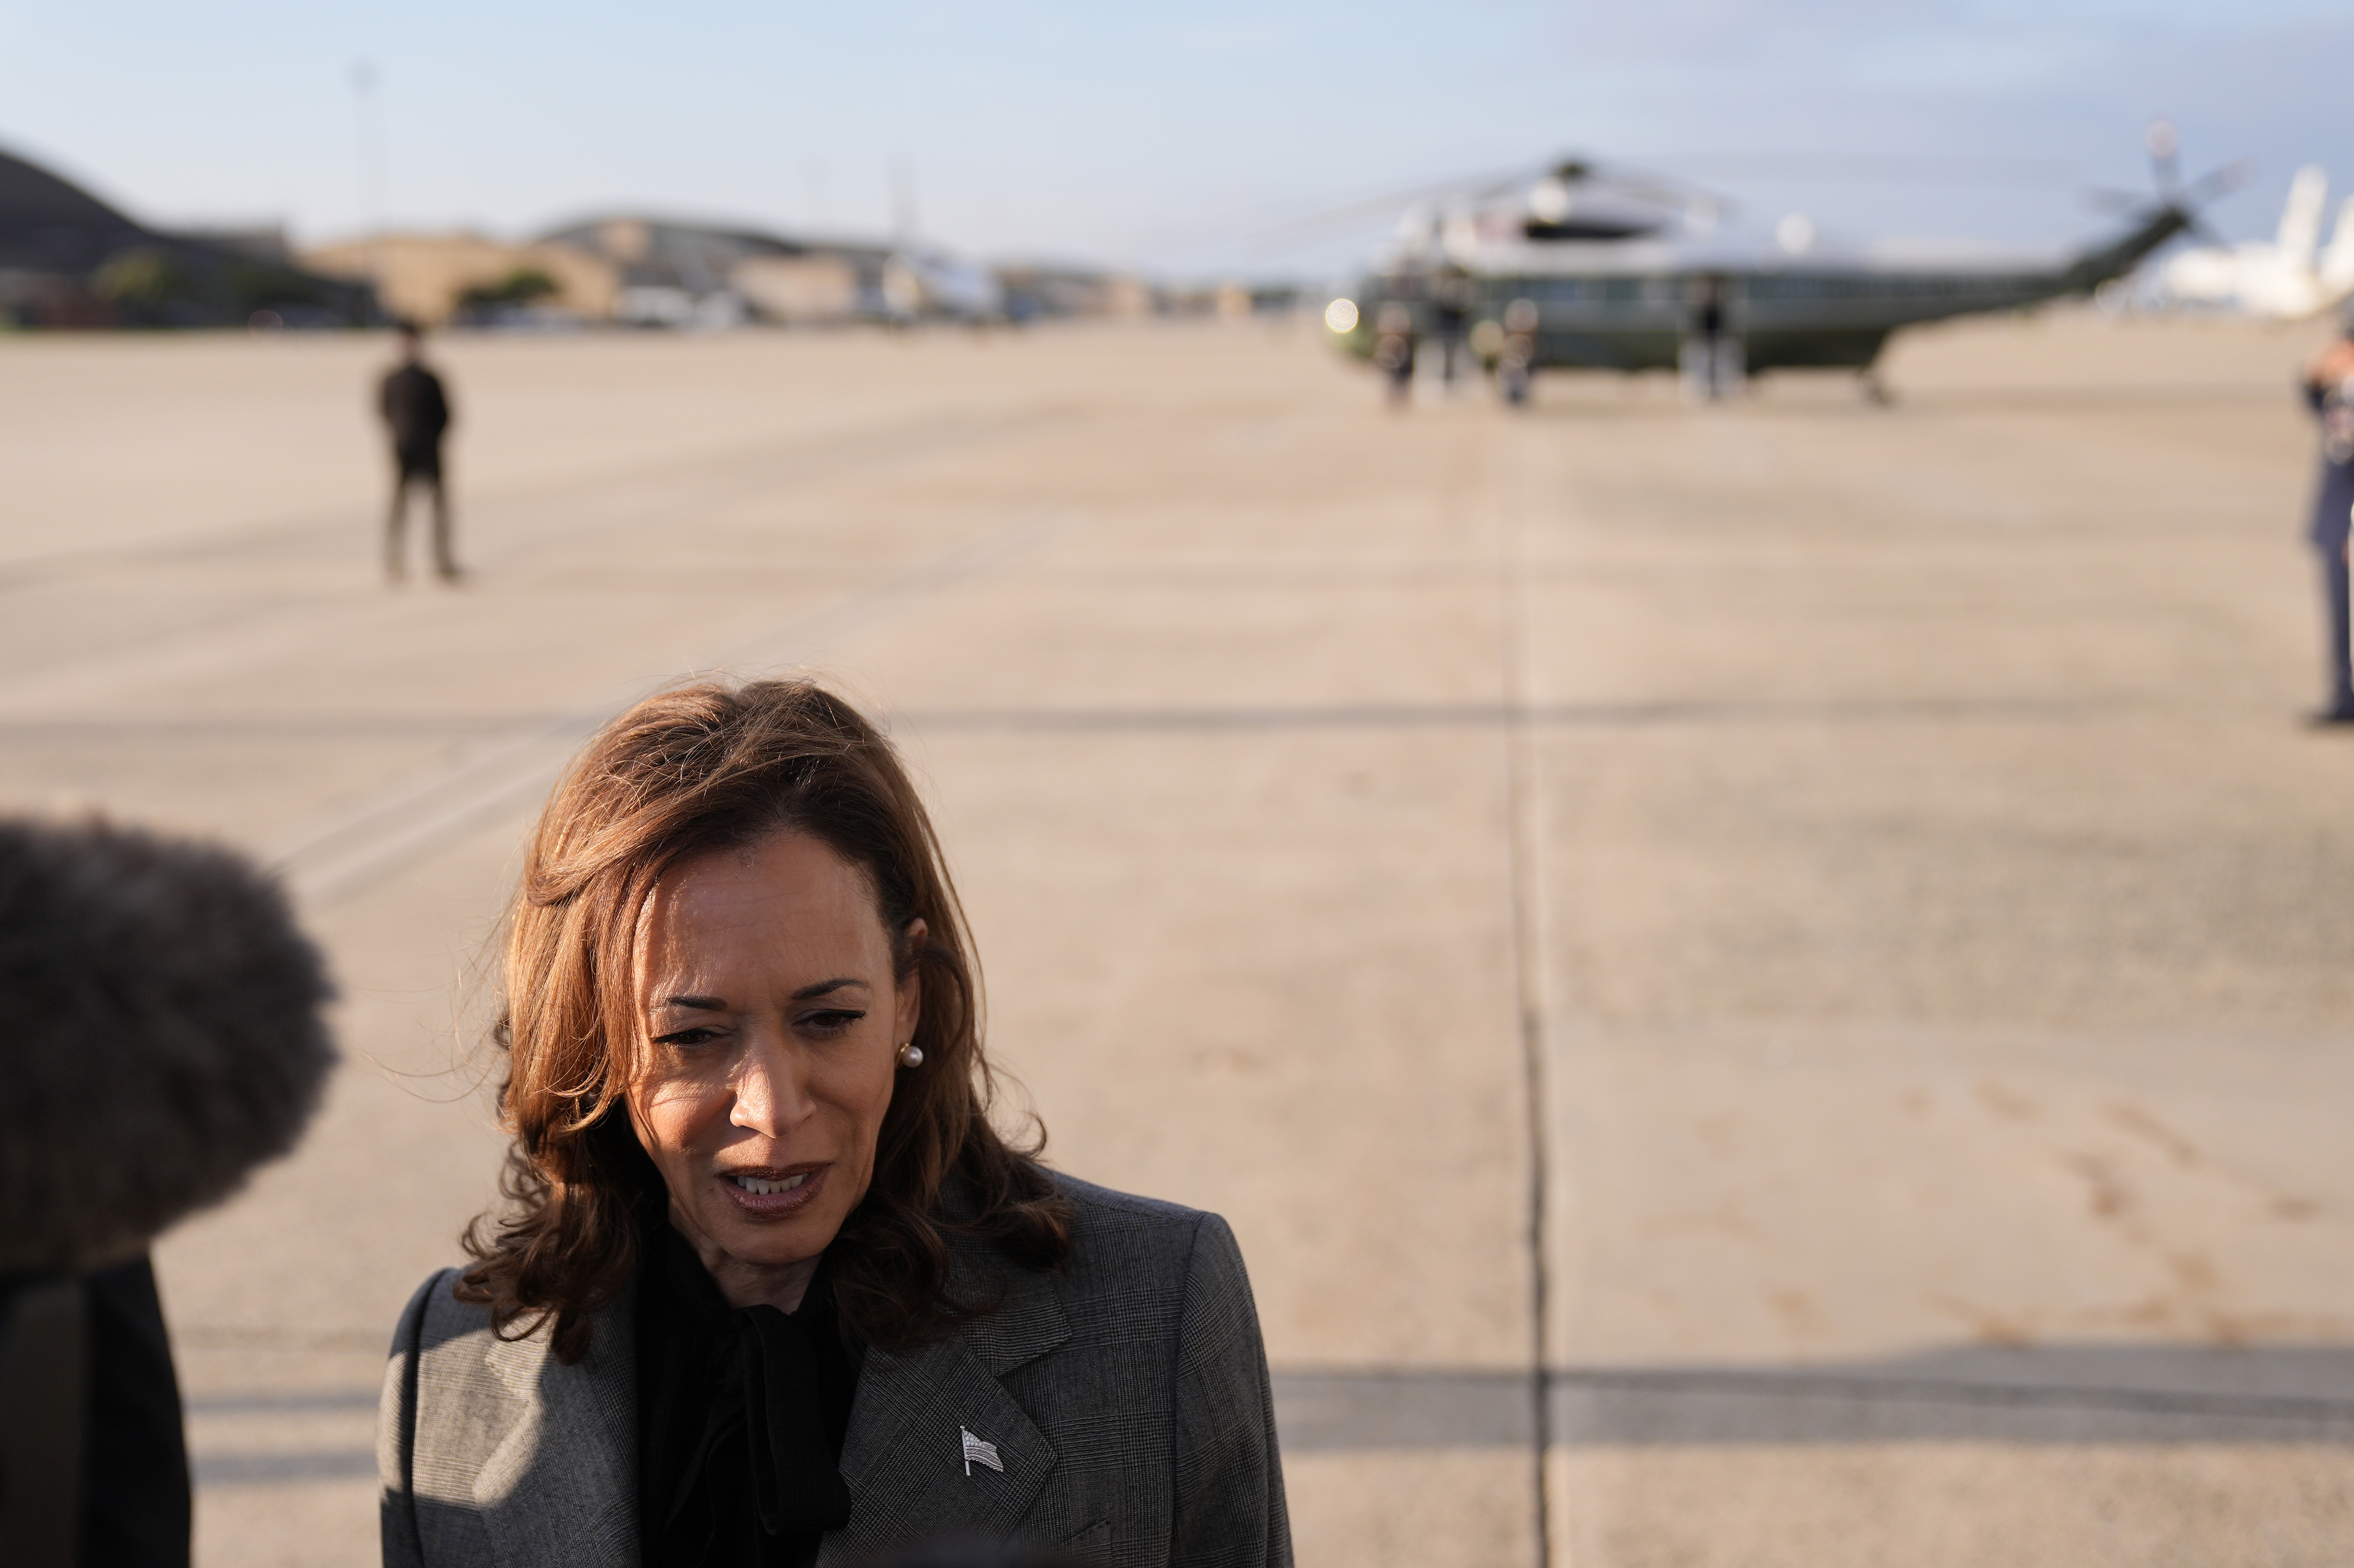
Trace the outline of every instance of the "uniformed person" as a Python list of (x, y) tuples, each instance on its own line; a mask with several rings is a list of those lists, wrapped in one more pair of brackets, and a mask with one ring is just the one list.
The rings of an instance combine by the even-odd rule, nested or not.
[(1511, 301), (1504, 313), (1501, 326), (1503, 335), (1498, 360), (1499, 382), (1507, 403), (1518, 407), (1528, 400), (1535, 356), (1535, 335), (1540, 315), (1535, 302), (1523, 297)]
[(1463, 356), (1470, 312), (1471, 288), (1469, 277), (1460, 267), (1450, 264), (1437, 269), (1427, 285), (1431, 340), (1440, 355), (1440, 379), (1451, 391)]
[(1713, 275), (1699, 278), (1681, 358), (1688, 395), (1693, 401), (1718, 402), (1739, 392), (1743, 377), (1738, 340), (1730, 331), (1723, 279)]
[(1373, 362), (1386, 378), (1390, 403), (1403, 408), (1410, 398), (1416, 349), (1413, 307), (1402, 301), (1391, 300), (1381, 303), (1375, 318)]
[(395, 480), (385, 539), (387, 579), (399, 583), (406, 575), (405, 525), (408, 497), (414, 485), (429, 486), (433, 514), (433, 546), (436, 572), (443, 582), (455, 583), (461, 576), (452, 553), (451, 526), (441, 451), (442, 440), (451, 422), (451, 407), (440, 378), (421, 362), (421, 334), (415, 325), (404, 323), (398, 331), (402, 360), (380, 383), (378, 407), (392, 439)]
[(2318, 353), (2308, 366), (2305, 381), (2306, 396), (2320, 424), (2323, 462), (2307, 535), (2318, 558), (2325, 600), (2325, 666), (2328, 696), (2314, 721), (2328, 725), (2354, 724), (2354, 659), (2349, 658), (2349, 592), (2348, 550), (2350, 525), (2354, 525), (2354, 316), (2349, 316), (2345, 335)]

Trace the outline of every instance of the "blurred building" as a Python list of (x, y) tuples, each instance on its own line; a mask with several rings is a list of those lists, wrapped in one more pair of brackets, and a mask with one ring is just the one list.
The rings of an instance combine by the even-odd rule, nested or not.
[(366, 323), (376, 313), (366, 287), (310, 272), (290, 261), (275, 230), (181, 235), (151, 229), (69, 182), (27, 162), (0, 153), (0, 322), (35, 327), (333, 325)]
[(577, 223), (541, 236), (541, 246), (568, 248), (614, 266), (620, 283), (613, 319), (640, 324), (719, 326), (748, 320), (790, 325), (825, 325), (861, 321), (1021, 321), (1060, 316), (1133, 316), (1155, 313), (1161, 304), (1152, 288), (1133, 279), (1083, 268), (1024, 265), (991, 268), (969, 262), (937, 248), (806, 236), (791, 238), (746, 228), (696, 224), (620, 214)]
[(857, 319), (876, 283), (870, 282), (854, 258), (832, 253), (814, 252), (795, 256), (753, 256), (737, 262), (728, 272), (729, 284), (761, 318), (789, 323), (835, 323)]
[(385, 233), (292, 253), (282, 228), (257, 227), (172, 233), (153, 230), (31, 163), (0, 154), (0, 323), (68, 326), (360, 323), (389, 315), (429, 324), (724, 327), (757, 322), (786, 325), (1217, 314), (1235, 317), (1288, 306), (1290, 296), (1231, 283), (1218, 289), (1172, 287), (1085, 266), (1029, 263), (984, 267), (935, 248), (779, 235), (752, 228), (618, 213), (568, 225), (519, 244), (472, 233)]
[(748, 228), (696, 224), (634, 216), (610, 216), (567, 226), (541, 237), (540, 245), (592, 258), (614, 270), (619, 286), (612, 319), (647, 325), (724, 325), (745, 320), (763, 320), (784, 324), (826, 324), (886, 314), (883, 281), (892, 252), (886, 246), (853, 242), (793, 239)]
[(1160, 305), (1154, 288), (1133, 277), (1087, 268), (1035, 263), (1001, 265), (997, 271), (1004, 291), (1006, 314), (1014, 321), (1064, 317), (1140, 318), (1157, 313)]
[(300, 260), (323, 273), (373, 285), (388, 312), (429, 324), (515, 326), (599, 323), (686, 329), (717, 329), (754, 323), (804, 327), (866, 322), (1013, 322), (1088, 317), (1134, 318), (1267, 309), (1250, 291), (1182, 290), (1087, 267), (1035, 263), (985, 267), (936, 248), (779, 234), (747, 228), (615, 213), (567, 225), (525, 242), (509, 243), (473, 234), (387, 234), (306, 250)]
[(459, 322), (602, 322), (616, 316), (623, 284), (619, 268), (598, 257), (559, 245), (506, 243), (473, 234), (389, 233), (313, 249), (302, 254), (302, 263), (327, 275), (372, 283), (386, 309), (401, 318), (432, 325)]

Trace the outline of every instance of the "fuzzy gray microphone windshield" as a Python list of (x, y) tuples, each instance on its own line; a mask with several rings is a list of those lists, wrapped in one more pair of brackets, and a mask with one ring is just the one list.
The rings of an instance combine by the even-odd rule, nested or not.
[(334, 1054), (322, 1011), (332, 993), (320, 954), (299, 932), (278, 887), (235, 853), (110, 825), (0, 821), (0, 1561), (16, 1568), (94, 1563), (186, 1563), (186, 1481), (176, 1385), (143, 1250), (175, 1220), (233, 1193), (255, 1167), (291, 1150), (318, 1102)]
[(136, 1254), (175, 1220), (233, 1193), (254, 1167), (290, 1150), (314, 1107), (335, 1055), (321, 1010), (332, 992), (320, 955), (296, 927), (281, 891), (239, 857), (223, 850), (107, 825), (0, 821), (0, 1275), (74, 1270)]

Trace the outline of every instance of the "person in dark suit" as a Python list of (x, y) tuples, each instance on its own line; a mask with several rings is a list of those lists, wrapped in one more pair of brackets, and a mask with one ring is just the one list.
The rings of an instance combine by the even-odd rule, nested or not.
[(0, 1276), (0, 1559), (15, 1568), (188, 1568), (191, 1559), (191, 1496), (178, 1383), (150, 1261), (144, 1253), (131, 1260), (78, 1274)]
[(2354, 656), (2349, 656), (2349, 590), (2348, 553), (2349, 531), (2354, 531), (2354, 318), (2349, 318), (2343, 336), (2319, 352), (2307, 366), (2304, 387), (2306, 397), (2321, 427), (2322, 462), (2308, 532), (2321, 574), (2325, 609), (2325, 668), (2328, 696), (2314, 716), (2316, 724), (2354, 726)]
[(420, 330), (406, 323), (398, 329), (401, 362), (383, 378), (377, 406), (392, 437), (395, 480), (386, 534), (386, 569), (388, 581), (400, 582), (406, 575), (405, 527), (408, 498), (413, 486), (430, 487), (435, 567), (441, 581), (454, 584), (461, 576), (452, 553), (451, 524), (442, 459), (442, 440), (451, 422), (451, 411), (442, 380), (422, 363)]
[(427, 1279), (396, 1328), (378, 1426), (386, 1568), (784, 1568), (858, 1563), (928, 1542), (1006, 1542), (1072, 1563), (1192, 1568), (1285, 1568), (1292, 1559), (1268, 1374), (1248, 1280), (1234, 1234), (1217, 1216), (1113, 1192), (1054, 1172), (992, 1128), (971, 944), (926, 812), (886, 739), (847, 705), (807, 682), (694, 684), (641, 702), (588, 744), (545, 809), (509, 912), (501, 1022), (510, 1211), (468, 1234), (474, 1263)]
[(166, 1329), (150, 1261), (145, 1255), (88, 1275), (84, 1281), (88, 1360), (88, 1406), (80, 1563), (133, 1568), (183, 1568), (190, 1560), (191, 1497), (179, 1391)]

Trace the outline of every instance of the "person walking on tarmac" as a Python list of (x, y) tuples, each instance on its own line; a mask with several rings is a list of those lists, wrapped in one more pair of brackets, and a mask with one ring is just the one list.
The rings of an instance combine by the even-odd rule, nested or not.
[(433, 514), (433, 547), (436, 573), (444, 583), (456, 583), (462, 577), (452, 554), (451, 516), (440, 446), (452, 417), (441, 379), (421, 362), (421, 331), (410, 323), (399, 327), (401, 362), (382, 379), (377, 406), (391, 435), (396, 474), (385, 539), (387, 580), (398, 584), (406, 576), (405, 523), (409, 491), (418, 484), (429, 485)]
[(2354, 633), (2349, 633), (2349, 538), (2354, 524), (2354, 315), (2349, 315), (2342, 337), (2318, 353), (2308, 365), (2305, 381), (2306, 397), (2320, 422), (2323, 461), (2307, 536), (2318, 555), (2326, 609), (2325, 661), (2329, 690), (2326, 705), (2314, 715), (2316, 724), (2354, 726)]

